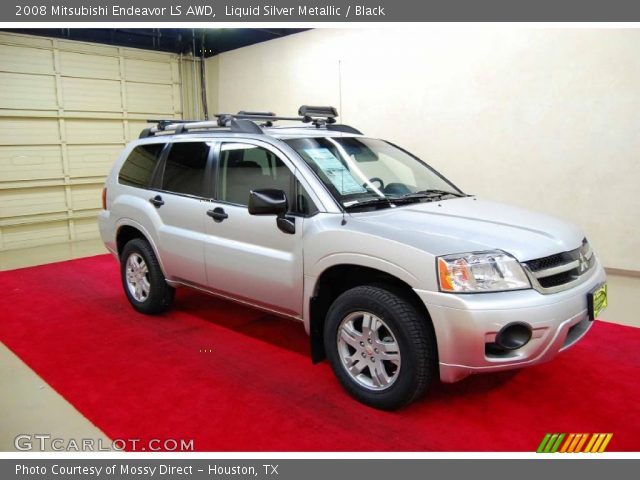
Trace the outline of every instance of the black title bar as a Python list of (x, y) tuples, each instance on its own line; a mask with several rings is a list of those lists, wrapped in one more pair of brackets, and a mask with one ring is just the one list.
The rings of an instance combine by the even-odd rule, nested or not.
[(640, 2), (633, 0), (380, 0), (114, 0), (110, 1), (90, 0), (15, 0), (0, 2), (0, 22), (56, 22), (67, 24), (73, 22), (191, 22), (221, 23), (226, 22), (421, 22), (640, 22)]

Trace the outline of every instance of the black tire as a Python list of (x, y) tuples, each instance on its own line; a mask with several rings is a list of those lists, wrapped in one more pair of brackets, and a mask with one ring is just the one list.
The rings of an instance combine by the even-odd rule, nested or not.
[[(412, 303), (400, 294), (379, 286), (368, 285), (356, 287), (343, 293), (333, 302), (327, 314), (324, 329), (324, 342), (326, 354), (335, 374), (343, 386), (355, 399), (372, 407), (384, 410), (394, 410), (410, 403), (422, 395), (435, 376), (437, 363), (437, 351), (433, 331), (428, 324), (430, 320), (423, 317)], [(339, 329), (344, 319), (358, 317), (358, 312), (368, 312), (379, 318), (391, 332), (399, 349), (400, 363), (395, 380), (381, 390), (375, 390), (362, 384), (349, 373), (342, 359), (338, 339)], [(351, 358), (356, 358), (360, 361), (359, 355), (367, 355), (364, 350), (356, 351), (355, 347), (348, 347), (348, 353), (355, 352)], [(369, 369), (369, 375), (373, 377), (373, 371)], [(367, 381), (365, 370), (363, 378)]]
[[(139, 238), (135, 238), (126, 243), (122, 251), (120, 262), (121, 277), (123, 288), (128, 299), (132, 306), (138, 311), (145, 314), (157, 314), (166, 311), (172, 303), (175, 295), (175, 289), (166, 283), (165, 278), (154, 251), (146, 240)], [(145, 276), (150, 287), (147, 296), (142, 300), (136, 299), (130, 289), (127, 280), (127, 262), (132, 255), (136, 255), (142, 258), (147, 267), (148, 271)]]

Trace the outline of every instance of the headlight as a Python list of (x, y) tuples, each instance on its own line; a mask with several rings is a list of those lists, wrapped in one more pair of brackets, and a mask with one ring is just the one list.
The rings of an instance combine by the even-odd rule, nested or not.
[(514, 258), (506, 253), (498, 250), (494, 251), (459, 254), (445, 256), (437, 258), (440, 289), (445, 292), (460, 292), (464, 293), (485, 292), (526, 289), (531, 287), (530, 282), (519, 262)]

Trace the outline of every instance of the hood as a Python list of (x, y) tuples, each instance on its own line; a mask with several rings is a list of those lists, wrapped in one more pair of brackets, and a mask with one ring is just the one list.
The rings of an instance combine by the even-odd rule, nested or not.
[(512, 255), (520, 261), (526, 261), (551, 255), (560, 252), (572, 250), (580, 246), (584, 235), (578, 227), (553, 217), (504, 204), (475, 197), (464, 197), (437, 202), (418, 203), (375, 211), (351, 214), (360, 227), (372, 234), (384, 235), (394, 240), (411, 245), (437, 255), (496, 249), (502, 250)]

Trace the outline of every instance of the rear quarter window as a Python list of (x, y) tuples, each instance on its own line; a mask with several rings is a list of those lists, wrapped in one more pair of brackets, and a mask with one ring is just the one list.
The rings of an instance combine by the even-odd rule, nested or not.
[(146, 188), (150, 181), (153, 171), (159, 160), (164, 144), (149, 144), (147, 145), (141, 145), (134, 148), (124, 163), (120, 171), (118, 179), (120, 184), (141, 188)]

